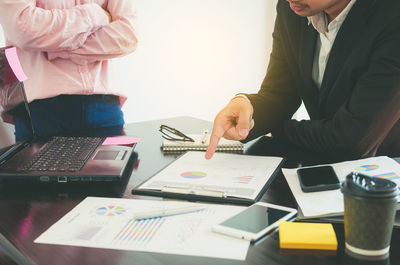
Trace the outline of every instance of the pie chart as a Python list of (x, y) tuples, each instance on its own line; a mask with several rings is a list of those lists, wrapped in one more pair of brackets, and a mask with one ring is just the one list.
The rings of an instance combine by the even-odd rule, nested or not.
[(181, 174), (182, 177), (190, 179), (198, 179), (206, 177), (207, 175), (206, 173), (198, 171), (187, 171), (189, 172), (185, 172)]
[(362, 172), (371, 171), (379, 168), (379, 166), (377, 165), (364, 165), (357, 167), (355, 170), (359, 172)]
[(110, 206), (105, 206), (97, 208), (96, 213), (97, 215), (106, 216), (114, 216), (123, 214), (126, 210), (123, 207), (119, 206), (109, 205)]

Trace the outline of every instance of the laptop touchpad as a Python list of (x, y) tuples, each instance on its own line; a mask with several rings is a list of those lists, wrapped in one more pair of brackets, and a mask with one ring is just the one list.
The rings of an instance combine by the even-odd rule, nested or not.
[(122, 151), (116, 150), (99, 150), (93, 159), (96, 160), (122, 160), (125, 156), (126, 151), (120, 150)]

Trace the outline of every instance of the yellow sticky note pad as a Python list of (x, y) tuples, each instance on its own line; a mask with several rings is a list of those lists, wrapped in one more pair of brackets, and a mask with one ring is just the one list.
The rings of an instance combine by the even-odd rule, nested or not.
[(326, 223), (314, 223), (292, 222), (281, 222), (279, 226), (279, 230), (280, 248), (289, 249), (302, 249), (325, 250), (337, 250), (337, 242), (336, 235), (333, 228), (332, 224)]

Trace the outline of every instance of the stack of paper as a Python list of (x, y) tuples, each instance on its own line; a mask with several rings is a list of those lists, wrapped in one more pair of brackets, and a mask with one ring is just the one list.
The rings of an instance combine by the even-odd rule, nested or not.
[[(343, 215), (344, 207), (343, 195), (339, 189), (335, 190), (305, 193), (301, 189), (297, 173), (297, 169), (282, 169), (284, 175), (295, 198), (299, 207), (298, 215), (298, 219), (307, 218), (313, 218), (333, 216)], [(352, 161), (348, 161), (334, 164), (330, 164), (332, 165), (340, 181), (343, 182), (348, 174), (352, 172), (358, 172), (373, 177), (387, 179), (396, 183), (400, 188), (400, 165), (394, 160), (388, 157), (382, 156)]]

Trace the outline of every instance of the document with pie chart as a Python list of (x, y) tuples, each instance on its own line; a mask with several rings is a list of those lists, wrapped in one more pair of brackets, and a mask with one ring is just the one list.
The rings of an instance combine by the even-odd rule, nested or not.
[[(301, 190), (300, 183), (297, 174), (297, 169), (282, 169), (283, 173), (294, 196), (299, 207), (298, 219), (327, 217), (338, 216), (343, 216), (344, 210), (343, 194), (340, 189), (306, 193)], [(345, 182), (346, 176), (352, 172), (363, 174), (373, 178), (390, 180), (400, 186), (400, 164), (393, 159), (385, 156), (380, 156), (331, 164), (338, 177), (340, 182)]]
[[(184, 255), (207, 257), (235, 260), (245, 260), (250, 242), (245, 240), (238, 239), (213, 232), (211, 227), (242, 211), (244, 207), (229, 205), (188, 203), (190, 202), (174, 201), (143, 200), (95, 197), (87, 197), (63, 217), (44, 232), (34, 242), (40, 244), (50, 244), (109, 249)], [(155, 216), (138, 219), (134, 217), (136, 213), (173, 210), (173, 209), (196, 207), (203, 208), (198, 211), (166, 216)], [(115, 263), (123, 263), (117, 259)], [(135, 264), (145, 264), (136, 261)]]
[(220, 153), (215, 153), (211, 160), (206, 160), (203, 152), (190, 151), (180, 157), (140, 186), (138, 190), (154, 190), (165, 191), (165, 189), (188, 194), (196, 194), (212, 196), (213, 192), (218, 195), (219, 191), (229, 197), (236, 197), (251, 200), (255, 200), (272, 181), (277, 172), (280, 168), (283, 158), (278, 157), (256, 156), (251, 156), (238, 154)]

